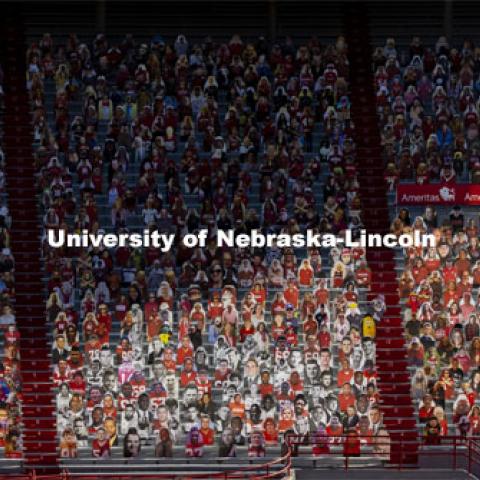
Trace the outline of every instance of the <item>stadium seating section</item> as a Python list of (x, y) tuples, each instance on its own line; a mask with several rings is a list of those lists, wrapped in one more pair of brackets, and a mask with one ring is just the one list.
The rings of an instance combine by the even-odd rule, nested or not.
[[(416, 463), (418, 433), (431, 445), (448, 435), (473, 436), (480, 435), (480, 325), (479, 321), (480, 251), (475, 207), (398, 206), (395, 196), (397, 185), (472, 184), (480, 183), (480, 144), (478, 138), (480, 75), (479, 50), (469, 41), (454, 49), (443, 36), (429, 46), (416, 36), (407, 44), (383, 37), (371, 51), (361, 14), (347, 25), (348, 35), (325, 39), (288, 37), (275, 45), (260, 37), (192, 40), (186, 35), (147, 38), (44, 34), (28, 44), (26, 58), (4, 67), (19, 86), (26, 80), (27, 95), (4, 96), (0, 69), (0, 446), (7, 458), (19, 459), (25, 446), (55, 464), (57, 456), (73, 471), (98, 458), (136, 457), (143, 460), (176, 457), (184, 469), (186, 458), (279, 457), (287, 434), (313, 439), (312, 456), (342, 450), (345, 436), (353, 437), (353, 450), (397, 463)], [(438, 247), (367, 251), (362, 248), (229, 248), (216, 246), (216, 231), (279, 233), (315, 232), (341, 235), (349, 228), (356, 236), (363, 229), (383, 233), (434, 233), (439, 240)], [(145, 230), (176, 234), (177, 241), (168, 253), (151, 247), (50, 247), (47, 231), (71, 233), (141, 233)], [(28, 145), (19, 151), (25, 163), (7, 164), (11, 150), (1, 148), (7, 127), (21, 139), (32, 138), (34, 157), (32, 168)], [(179, 239), (208, 228), (207, 248), (186, 248)], [(16, 114), (3, 120), (4, 102), (9, 102)], [(411, 458), (397, 456), (406, 443), (410, 442)], [(35, 361), (19, 359), (20, 332), (23, 350)], [(17, 236), (26, 244), (25, 252), (9, 238)], [(32, 176), (27, 183), (18, 178), (21, 173)], [(40, 252), (31, 247), (40, 236)], [(42, 209), (37, 223), (36, 204)]]
[[(391, 232), (397, 233), (417, 231), (436, 234), (437, 248), (411, 249), (397, 253), (396, 259), (411, 374), (411, 395), (418, 408), (418, 429), (434, 442), (438, 442), (438, 437), (447, 435), (476, 436), (479, 432), (477, 397), (479, 391), (478, 360), (479, 337), (478, 312), (478, 289), (480, 278), (477, 208), (468, 206), (438, 207), (431, 206), (402, 208), (395, 205), (393, 195), (390, 202)], [(478, 184), (479, 167), (478, 112), (479, 73), (478, 52), (470, 41), (465, 41), (461, 48), (453, 49), (443, 36), (433, 45), (424, 45), (418, 36), (411, 40), (408, 55), (398, 52), (393, 38), (388, 38), (383, 46), (376, 49), (373, 55), (377, 96), (377, 109), (386, 167), (385, 178), (392, 192), (397, 183), (438, 184), (453, 186), (464, 183)]]
[[(293, 233), (307, 227), (323, 233), (362, 228), (350, 103), (345, 39), (339, 37), (335, 45), (321, 45), (316, 39), (297, 47), (292, 44), (270, 47), (265, 42), (245, 43), (236, 35), (224, 43), (190, 44), (182, 34), (171, 45), (158, 36), (145, 43), (128, 37), (116, 45), (101, 35), (84, 44), (72, 34), (63, 46), (46, 34), (27, 51), (27, 82), (33, 108), (38, 180), (44, 212), (43, 256), (48, 278), (47, 320), (51, 330), (53, 375), (57, 401), (57, 427), (61, 456), (102, 455), (122, 449), (127, 457), (134, 442), (141, 446), (142, 455), (165, 454), (168, 445), (185, 445), (185, 455), (194, 455), (198, 429), (202, 446), (220, 443), (220, 457), (234, 452), (222, 447), (231, 431), (236, 445), (247, 445), (250, 456), (262, 455), (252, 436), (267, 448), (277, 446), (286, 432), (335, 436), (357, 430), (366, 445), (372, 443), (370, 436), (383, 432), (375, 376), (375, 331), (386, 307), (382, 296), (366, 301), (371, 275), (363, 249), (318, 250), (260, 249), (220, 249), (215, 246), (215, 229)], [(188, 250), (179, 245), (164, 255), (155, 249), (49, 248), (46, 230), (128, 232), (157, 229), (182, 235), (208, 227), (212, 239), (207, 249)]]

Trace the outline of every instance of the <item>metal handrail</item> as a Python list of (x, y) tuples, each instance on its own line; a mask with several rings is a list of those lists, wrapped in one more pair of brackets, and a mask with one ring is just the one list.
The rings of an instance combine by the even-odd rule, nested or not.
[[(331, 455), (344, 458), (344, 468), (349, 469), (349, 457), (366, 455), (363, 453), (353, 455), (345, 449), (348, 440), (354, 439), (359, 442), (368, 439), (376, 439), (375, 446), (391, 445), (390, 454), (372, 451), (371, 454), (386, 461), (385, 454), (391, 462), (391, 453), (395, 454), (400, 462), (393, 465), (400, 469), (406, 466), (403, 460), (403, 455), (412, 453), (411, 446), (415, 447), (413, 451), (418, 454), (418, 447), (424, 446), (433, 448), (422, 449), (421, 454), (434, 457), (439, 456), (452, 456), (452, 469), (456, 470), (458, 466), (458, 458), (465, 459), (467, 473), (472, 473), (474, 468), (480, 468), (480, 437), (444, 436), (439, 436), (432, 445), (424, 435), (418, 434), (409, 438), (405, 438), (388, 435), (384, 435), (385, 442), (379, 441), (379, 437), (375, 435), (354, 435), (322, 436), (315, 434), (302, 435), (290, 434), (285, 437), (286, 454), (262, 464), (249, 465), (236, 470), (211, 473), (193, 472), (187, 476), (170, 473), (139, 474), (129, 473), (108, 474), (108, 478), (122, 480), (140, 480), (161, 479), (168, 480), (189, 479), (196, 480), (219, 479), (230, 480), (247, 478), (255, 480), (267, 480), (275, 478), (281, 478), (289, 474), (292, 467), (292, 456), (301, 455), (307, 452), (305, 447), (320, 445), (344, 447), (343, 452), (333, 451), (326, 451), (313, 455), (319, 458)], [(28, 475), (7, 475), (16, 480), (85, 480), (96, 479), (102, 475), (71, 472), (65, 469), (60, 473), (39, 475), (34, 468)], [(446, 450), (436, 451), (434, 447), (451, 447)], [(281, 464), (282, 468), (276, 469), (274, 467)], [(188, 464), (191, 469), (193, 464)]]
[[(427, 456), (452, 456), (452, 469), (456, 470), (458, 466), (458, 458), (465, 459), (467, 473), (472, 473), (474, 467), (480, 468), (480, 436), (469, 437), (449, 435), (436, 437), (434, 442), (424, 435), (418, 434), (406, 439), (401, 435), (384, 435), (385, 442), (378, 441), (379, 437), (375, 435), (363, 435), (359, 434), (352, 437), (357, 441), (376, 438), (376, 446), (387, 445), (393, 447), (388, 454), (374, 451), (370, 453), (380, 458), (386, 454), (392, 467), (396, 465), (399, 470), (406, 466), (404, 455), (419, 454)], [(326, 436), (322, 437), (316, 434), (300, 435), (291, 434), (287, 436), (286, 441), (292, 451), (293, 456), (302, 454), (302, 447), (311, 447), (317, 444), (328, 446), (345, 446), (350, 437), (344, 434), (336, 436)], [(349, 468), (349, 457), (366, 455), (364, 453), (352, 454), (344, 449), (343, 453), (345, 470)], [(342, 455), (337, 451), (325, 451), (314, 456), (316, 457), (337, 456)], [(435, 451), (435, 447), (451, 447), (446, 450)], [(429, 447), (419, 452), (419, 447)]]
[[(192, 473), (187, 476), (170, 473), (140, 474), (124, 473), (126, 474), (108, 474), (109, 479), (125, 480), (134, 478), (139, 480), (158, 479), (170, 480), (187, 479), (203, 480), (214, 479), (222, 479), (226, 480), (246, 478), (258, 480), (264, 480), (283, 477), (289, 473), (291, 468), (291, 450), (289, 447), (286, 454), (263, 464), (250, 465), (237, 470), (212, 473)], [(89, 474), (70, 472), (65, 469), (60, 474), (52, 474), (38, 475), (34, 468), (28, 477), (23, 476), (11, 475), (8, 477), (17, 480), (29, 479), (30, 480), (54, 480), (85, 479), (98, 479), (100, 474)], [(271, 469), (279, 464), (286, 464), (280, 469)], [(257, 472), (264, 471), (265, 473), (255, 475), (251, 472)], [(192, 468), (192, 463), (188, 465)]]

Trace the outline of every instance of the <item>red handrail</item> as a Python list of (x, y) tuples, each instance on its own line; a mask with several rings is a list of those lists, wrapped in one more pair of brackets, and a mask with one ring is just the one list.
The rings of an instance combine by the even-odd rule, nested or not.
[[(373, 435), (354, 435), (322, 436), (314, 434), (304, 435), (289, 434), (286, 438), (287, 454), (263, 464), (250, 465), (236, 470), (213, 473), (192, 473), (186, 476), (173, 473), (135, 474), (130, 473), (108, 474), (108, 479), (129, 480), (147, 480), (151, 479), (178, 480), (181, 476), (182, 480), (197, 480), (218, 479), (231, 480), (248, 478), (254, 480), (265, 480), (282, 477), (290, 473), (292, 466), (292, 456), (305, 454), (308, 447), (323, 445), (345, 447), (341, 454), (337, 451), (323, 451), (313, 457), (324, 458), (329, 455), (338, 457), (344, 456), (344, 469), (349, 469), (349, 458), (353, 456), (361, 456), (362, 454), (350, 454), (345, 449), (348, 440), (375, 439), (375, 446), (389, 445), (394, 447), (395, 453), (400, 460), (395, 468), (401, 469), (406, 465), (402, 462), (403, 454), (412, 454), (412, 445), (414, 452), (418, 453), (418, 447), (425, 446), (430, 448), (421, 450), (421, 455), (430, 456), (452, 456), (452, 470), (458, 469), (458, 458), (464, 458), (467, 472), (472, 473), (475, 467), (480, 472), (480, 437), (440, 436), (433, 442), (423, 435), (419, 434), (410, 438), (392, 438), (388, 435), (384, 436), (386, 442), (378, 441), (380, 437)], [(11, 474), (7, 477), (17, 480), (84, 480), (99, 479), (99, 474), (87, 474), (70, 472), (66, 469), (59, 474), (37, 475), (35, 470), (30, 471), (29, 476)], [(386, 452), (374, 452), (378, 458), (385, 459)], [(434, 451), (437, 446), (452, 448), (446, 450)], [(283, 464), (282, 468), (272, 470), (273, 466)]]
[[(173, 473), (135, 474), (128, 473), (122, 474), (108, 474), (108, 479), (113, 479), (126, 480), (130, 479), (141, 480), (153, 479), (176, 480), (182, 477), (182, 480), (224, 479), (225, 480), (248, 478), (254, 480), (264, 480), (282, 477), (289, 473), (291, 468), (291, 453), (289, 448), (286, 454), (280, 457), (263, 464), (250, 465), (237, 470), (212, 473), (193, 473), (186, 476)], [(66, 469), (59, 474), (55, 474), (37, 475), (34, 469), (28, 477), (13, 474), (8, 477), (17, 480), (29, 479), (30, 480), (67, 480), (71, 478), (76, 480), (91, 479), (98, 479), (100, 475), (96, 474), (89, 474), (70, 472)], [(274, 469), (272, 472), (272, 467), (279, 464), (286, 464), (280, 469)], [(264, 471), (265, 473), (255, 475), (251, 472), (257, 472)], [(189, 464), (191, 468), (194, 465)]]
[(473, 465), (476, 465), (480, 467), (480, 440), (475, 438), (469, 439), (468, 460), (468, 474), (472, 473)]
[[(480, 468), (480, 437), (446, 436), (439, 436), (434, 439), (418, 434), (412, 438), (403, 438), (401, 434), (397, 437), (385, 434), (385, 442), (378, 441), (379, 436), (371, 435), (354, 435), (353, 440), (360, 441), (370, 439), (375, 439), (375, 446), (390, 445), (389, 455), (385, 452), (372, 452), (375, 456), (382, 458), (387, 455), (392, 466), (395, 464), (399, 470), (405, 466), (404, 455), (421, 453), (422, 456), (452, 456), (452, 469), (456, 470), (458, 466), (458, 458), (465, 459), (466, 470), (471, 474), (474, 467)], [(305, 447), (312, 447), (316, 445), (332, 446), (333, 445), (345, 447), (348, 439), (352, 440), (351, 436), (346, 435), (330, 436), (321, 436), (317, 434), (310, 434), (305, 436), (292, 434), (287, 437), (286, 441), (292, 451), (292, 456), (301, 455), (307, 453)], [(327, 448), (314, 457), (339, 456), (339, 451), (331, 451)], [(349, 457), (358, 456), (363, 454), (352, 454), (344, 450), (344, 466), (347, 470), (349, 466)], [(436, 446), (451, 447), (447, 450), (434, 451)], [(397, 462), (391, 461), (394, 454)], [(431, 448), (418, 450), (422, 446)], [(458, 447), (467, 447), (461, 449)]]

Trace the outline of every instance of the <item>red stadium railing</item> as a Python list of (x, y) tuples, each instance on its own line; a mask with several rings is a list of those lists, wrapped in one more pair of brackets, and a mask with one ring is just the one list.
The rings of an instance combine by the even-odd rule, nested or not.
[[(193, 473), (187, 475), (180, 473), (163, 473), (145, 474), (121, 473), (115, 474), (98, 472), (94, 474), (88, 474), (71, 472), (66, 469), (57, 474), (43, 475), (37, 475), (35, 470), (31, 470), (29, 474), (19, 475), (12, 474), (7, 477), (17, 480), (92, 480), (104, 476), (116, 480), (151, 480), (155, 479), (170, 480), (193, 480), (222, 479), (229, 480), (239, 479), (262, 480), (281, 478), (287, 478), (291, 475), (293, 457), (310, 456), (314, 461), (324, 459), (329, 457), (342, 458), (342, 465), (345, 470), (351, 468), (352, 458), (367, 457), (373, 457), (382, 460), (382, 466), (401, 470), (409, 467), (400, 462), (396, 464), (390, 463), (390, 448), (394, 448), (396, 453), (410, 453), (412, 445), (420, 449), (420, 454), (423, 459), (442, 457), (443, 461), (442, 467), (454, 470), (461, 469), (475, 476), (480, 476), (480, 437), (442, 436), (431, 439), (419, 434), (416, 439), (405, 440), (401, 439), (391, 442), (389, 436), (381, 437), (371, 435), (357, 436), (340, 435), (333, 437), (321, 436), (313, 434), (304, 436), (291, 434), (287, 436), (286, 443), (289, 451), (283, 456), (266, 463), (246, 466), (240, 469), (213, 473)], [(360, 452), (358, 441), (372, 439), (372, 450), (367, 452)], [(188, 464), (188, 468), (194, 469), (194, 465)], [(394, 458), (402, 458), (402, 454)]]
[[(474, 437), (468, 438), (457, 436), (447, 436), (439, 438), (439, 441), (434, 443), (424, 440), (423, 445), (433, 447), (427, 450), (422, 450), (422, 455), (434, 457), (443, 456), (447, 454), (451, 457), (451, 466), (453, 470), (457, 469), (460, 462), (463, 462), (464, 469), (470, 474), (475, 474), (477, 477), (480, 472), (480, 437)], [(445, 451), (444, 449), (437, 451), (433, 450), (435, 446), (444, 447), (451, 447), (450, 451)]]
[[(338, 450), (331, 451), (330, 447), (335, 446), (342, 448), (343, 460), (343, 465), (346, 470), (350, 467), (351, 459), (366, 456), (372, 456), (385, 461), (390, 468), (396, 468), (400, 470), (408, 466), (401, 462), (404, 455), (411, 454), (413, 447), (424, 458), (433, 457), (451, 458), (451, 463), (445, 462), (445, 468), (451, 467), (453, 471), (461, 467), (470, 474), (480, 476), (480, 437), (444, 436), (440, 436), (433, 438), (418, 434), (416, 438), (390, 440), (390, 436), (386, 435), (382, 441), (378, 439), (383, 437), (368, 435), (360, 435), (356, 436), (340, 435), (333, 437), (320, 436), (315, 434), (307, 436), (289, 435), (287, 441), (290, 448), (292, 457), (307, 455), (312, 455), (312, 450), (316, 446), (321, 453), (313, 456), (319, 458), (331, 456), (340, 457)], [(375, 442), (370, 444), (377, 447), (377, 453), (374, 448), (370, 451), (361, 453), (359, 445), (370, 439)], [(393, 449), (400, 463), (391, 463), (390, 454)], [(382, 453), (382, 447), (387, 447)]]
[[(155, 479), (168, 480), (198, 480), (219, 479), (229, 480), (240, 479), (265, 480), (279, 478), (288, 478), (292, 467), (290, 448), (287, 453), (283, 456), (262, 464), (250, 465), (237, 470), (217, 472), (218, 473), (193, 473), (186, 475), (178, 473), (133, 474), (119, 474), (105, 473), (104, 475), (110, 479), (119, 480), (151, 480)], [(37, 475), (35, 469), (28, 475), (12, 475), (8, 477), (17, 480), (90, 480), (97, 479), (102, 476), (102, 473), (91, 474), (77, 473), (65, 470), (58, 474), (44, 475)], [(187, 468), (194, 468), (194, 465), (188, 463)]]
[(474, 471), (474, 466), (476, 466), (480, 472), (480, 439), (472, 439), (470, 442), (468, 454), (468, 467), (467, 471), (471, 474), (473, 473), (477, 475), (478, 471)]

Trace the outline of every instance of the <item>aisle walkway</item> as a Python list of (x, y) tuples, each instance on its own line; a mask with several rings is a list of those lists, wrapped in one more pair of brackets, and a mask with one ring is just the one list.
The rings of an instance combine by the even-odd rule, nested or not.
[(5, 150), (8, 160), (6, 171), (8, 196), (12, 199), (10, 207), (12, 218), (12, 249), (16, 264), (15, 280), (16, 284), (16, 318), (21, 336), (21, 369), (23, 377), (23, 439), (25, 460), (27, 465), (55, 466), (57, 461), (56, 454), (56, 434), (54, 413), (55, 405), (51, 389), (49, 348), (47, 342), (42, 275), (40, 260), (40, 230), (36, 216), (37, 204), (33, 162), (31, 122), (31, 116), (25, 82), (25, 67), (24, 52), (20, 47), (24, 42), (18, 18), (9, 18), (6, 32), (7, 58), (5, 69), (6, 88), (5, 143)]
[[(370, 299), (380, 294), (384, 295), (387, 308), (382, 321), (377, 328), (377, 360), (378, 382), (385, 424), (392, 438), (392, 463), (417, 463), (416, 423), (410, 393), (410, 381), (397, 288), (395, 269), (394, 250), (384, 248), (367, 250), (368, 263), (374, 273)], [(383, 177), (383, 164), (381, 153), (380, 135), (377, 127), (376, 104), (373, 75), (371, 69), (371, 49), (367, 15), (361, 5), (351, 4), (347, 10), (345, 30), (349, 47), (350, 79), (352, 98), (352, 118), (356, 127), (357, 159), (362, 206), (364, 213), (363, 221), (368, 233), (389, 233), (389, 218), (386, 187)], [(407, 451), (401, 459), (400, 452), (402, 448)]]

